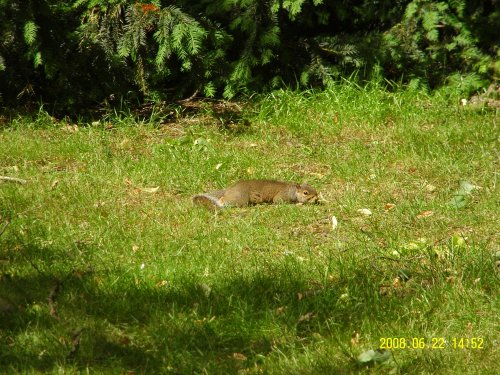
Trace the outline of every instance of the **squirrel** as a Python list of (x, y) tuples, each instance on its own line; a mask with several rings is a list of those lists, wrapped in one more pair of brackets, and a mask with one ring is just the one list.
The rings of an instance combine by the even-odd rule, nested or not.
[(244, 207), (245, 206), (264, 203), (314, 203), (318, 202), (318, 194), (316, 190), (306, 183), (298, 184), (272, 180), (242, 180), (222, 190), (213, 191), (208, 193), (193, 196), (193, 204), (202, 205), (211, 209), (222, 208), (228, 206)]

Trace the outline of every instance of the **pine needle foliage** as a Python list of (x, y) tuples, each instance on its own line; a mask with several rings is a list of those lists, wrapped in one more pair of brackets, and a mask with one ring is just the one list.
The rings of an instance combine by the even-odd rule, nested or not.
[(194, 96), (233, 98), (238, 95), (273, 89), (287, 85), (296, 85), (301, 88), (330, 87), (345, 76), (366, 80), (382, 78), (405, 82), (418, 82), (431, 88), (460, 81), (466, 92), (473, 91), (500, 77), (500, 43), (497, 32), (500, 21), (500, 11), (495, 0), (355, 0), (351, 1), (297, 0), (156, 0), (148, 2), (133, 0), (116, 0), (104, 2), (95, 0), (42, 0), (38, 1), (0, 0), (0, 79), (0, 86), (5, 103), (18, 103), (19, 99), (63, 103), (66, 107), (109, 104), (113, 98), (125, 97), (129, 100), (172, 100)]
[(84, 19), (80, 30), (82, 38), (87, 42), (101, 47), (108, 58), (121, 59), (125, 64), (128, 58), (136, 70), (135, 81), (143, 94), (149, 94), (150, 86), (157, 84), (158, 78), (171, 78), (177, 74), (190, 71), (200, 56), (207, 33), (199, 22), (176, 6), (170, 5), (160, 9), (160, 2), (147, 4), (126, 1), (122, 1), (112, 5), (103, 7), (92, 1), (78, 1), (75, 6), (86, 5), (88, 14)]
[[(81, 22), (81, 14), (66, 1), (42, 0), (38, 1), (0, 0), (0, 54), (4, 60), (4, 70), (0, 77), (0, 88), (4, 105), (15, 106), (43, 102), (50, 103), (50, 107), (66, 113), (77, 107), (97, 103), (114, 91), (121, 90), (125, 92), (131, 88), (127, 67), (102, 56), (102, 49), (82, 48), (82, 41), (77, 32)], [(83, 17), (94, 16), (89, 13)]]
[(414, 0), (409, 3), (401, 21), (392, 27), (390, 31), (384, 35), (385, 59), (387, 66), (399, 72), (410, 71), (410, 76), (423, 78), (432, 88), (444, 82), (456, 73), (465, 75), (470, 74), (468, 78), (470, 84), (469, 91), (474, 90), (483, 85), (482, 79), (490, 77), (494, 69), (494, 56), (486, 54), (479, 47), (479, 41), (472, 31), (467, 18), (467, 0), (444, 1)]
[(24, 39), (27, 45), (32, 45), (35, 43), (37, 35), (38, 29), (39, 28), (33, 21), (29, 21), (25, 23), (24, 28)]

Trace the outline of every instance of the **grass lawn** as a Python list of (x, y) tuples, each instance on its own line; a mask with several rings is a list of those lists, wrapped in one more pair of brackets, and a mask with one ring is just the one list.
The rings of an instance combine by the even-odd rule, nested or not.
[[(244, 121), (234, 123), (210, 111), (160, 126), (158, 118), (134, 122), (131, 117), (110, 117), (98, 123), (74, 125), (45, 116), (15, 119), (0, 125), (0, 175), (27, 179), (27, 184), (0, 182), (0, 373), (111, 373), (115, 374), (206, 373), (340, 374), (349, 373), (495, 374), (500, 370), (500, 275), (498, 163), (498, 111), (469, 108), (439, 94), (425, 95), (400, 88), (391, 93), (374, 85), (364, 88), (344, 84), (324, 93), (275, 92), (243, 110)], [(191, 205), (191, 195), (221, 188), (240, 179), (267, 178), (309, 183), (322, 193), (322, 205), (270, 205), (227, 209), (216, 213)], [(332, 227), (332, 215), (338, 220), (338, 228)]]

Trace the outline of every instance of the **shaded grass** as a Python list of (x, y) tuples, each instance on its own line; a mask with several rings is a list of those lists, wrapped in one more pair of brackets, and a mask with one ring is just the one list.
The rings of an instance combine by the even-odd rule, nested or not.
[[(0, 220), (10, 224), (0, 238), (0, 296), (13, 307), (0, 313), (0, 367), (8, 372), (40, 372), (71, 371), (157, 373), (350, 373), (354, 372), (435, 373), (496, 373), (498, 360), (499, 276), (494, 257), (498, 250), (497, 113), (462, 108), (438, 95), (426, 96), (403, 89), (390, 93), (375, 86), (363, 88), (345, 84), (330, 92), (297, 94), (283, 90), (261, 100), (247, 116), (252, 124), (237, 133), (217, 127), (205, 116), (186, 123), (159, 127), (117, 121), (114, 127), (95, 125), (76, 128), (47, 120), (30, 123), (20, 118), (0, 131), (0, 173), (29, 179), (28, 185), (0, 184)], [(272, 178), (308, 182), (322, 192), (326, 202), (318, 206), (264, 206), (228, 210), (215, 215), (191, 206), (190, 195), (220, 187), (242, 178)], [(382, 337), (425, 338), (428, 343), (441, 336), (447, 340), (446, 348), (393, 350), (391, 361), (374, 366), (360, 366), (355, 359), (364, 350), (377, 348)], [(473, 192), (463, 210), (447, 205), (463, 179), (481, 187)], [(452, 339), (482, 337), (484, 349), (452, 348)], [(374, 215), (363, 218), (356, 210), (368, 207)], [(334, 214), (340, 226), (332, 232), (330, 221)], [(61, 286), (51, 302), (49, 296), (55, 285)], [(432, 216), (418, 217), (423, 211), (432, 211)], [(387, 202), (396, 205), (387, 211)]]

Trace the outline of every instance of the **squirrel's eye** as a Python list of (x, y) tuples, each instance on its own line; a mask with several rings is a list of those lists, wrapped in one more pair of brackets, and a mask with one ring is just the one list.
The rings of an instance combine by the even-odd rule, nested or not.
[(304, 191), (303, 193), (304, 195), (308, 195), (309, 194), (308, 191)]

